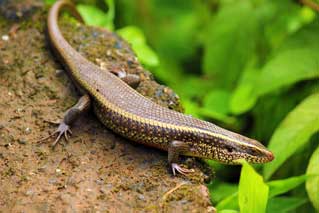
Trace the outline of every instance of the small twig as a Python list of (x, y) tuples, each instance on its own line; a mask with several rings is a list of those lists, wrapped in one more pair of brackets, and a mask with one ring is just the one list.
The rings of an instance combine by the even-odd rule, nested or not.
[(318, 4), (311, 0), (300, 0), (300, 4), (301, 2), (302, 4), (307, 6), (316, 11), (319, 12), (319, 4)]
[(165, 202), (168, 196), (182, 186), (188, 183), (186, 182), (182, 182), (180, 183), (176, 186), (164, 194), (162, 198), (162, 201)]

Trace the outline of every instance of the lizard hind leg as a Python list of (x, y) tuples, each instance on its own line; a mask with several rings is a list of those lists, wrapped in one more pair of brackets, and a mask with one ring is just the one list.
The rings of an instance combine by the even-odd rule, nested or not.
[(190, 147), (185, 142), (179, 141), (173, 141), (169, 144), (168, 153), (168, 161), (170, 165), (174, 176), (176, 175), (176, 172), (181, 174), (187, 176), (188, 173), (191, 173), (195, 171), (192, 169), (187, 169), (183, 168), (175, 162), (179, 161), (178, 160), (179, 155), (184, 153), (190, 151)]
[(124, 72), (126, 71), (118, 70), (111, 70), (110, 72), (117, 76), (118, 77), (123, 81), (133, 88), (136, 89), (140, 83), (141, 79), (140, 78), (137, 74), (132, 74)]

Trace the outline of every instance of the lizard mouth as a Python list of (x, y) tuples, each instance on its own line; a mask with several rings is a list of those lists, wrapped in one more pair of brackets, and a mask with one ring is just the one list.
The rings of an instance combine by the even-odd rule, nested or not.
[(271, 162), (275, 158), (272, 152), (268, 151), (266, 152), (265, 152), (263, 157), (255, 157), (254, 160), (255, 158), (254, 162), (251, 163), (266, 163)]

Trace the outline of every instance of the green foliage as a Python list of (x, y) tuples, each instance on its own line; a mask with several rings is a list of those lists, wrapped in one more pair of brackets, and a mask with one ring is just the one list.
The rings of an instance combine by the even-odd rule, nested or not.
[(134, 26), (128, 26), (117, 30), (117, 33), (125, 39), (131, 44), (133, 49), (137, 55), (141, 63), (148, 66), (153, 67), (158, 66), (159, 64), (159, 60), (157, 56), (151, 48), (146, 44), (146, 40), (144, 35), (143, 33), (138, 27)]
[(304, 182), (306, 180), (306, 176), (304, 175), (300, 175), (302, 176), (292, 177), (287, 179), (283, 179), (279, 180), (271, 181), (267, 183), (270, 189), (269, 197), (272, 198), (276, 196), (287, 192), (293, 189)]
[[(90, 0), (94, 4), (89, 4), (84, 0), (78, 7), (87, 23), (104, 27), (114, 30), (130, 43), (142, 64), (147, 66), (159, 81), (173, 88), (181, 98), (187, 114), (211, 121), (247, 136), (253, 137), (264, 143), (275, 155), (274, 161), (254, 169), (245, 162), (240, 173), (228, 167), (219, 166), (216, 180), (208, 185), (213, 203), (220, 212), (313, 212), (319, 208), (318, 149), (314, 152), (313, 147), (318, 147), (318, 138), (310, 139), (319, 130), (319, 38), (319, 26), (318, 15), (312, 9), (293, 0), (223, 0), (203, 1), (181, 0), (151, 0), (138, 2), (130, 0)], [(101, 6), (101, 2), (109, 6), (107, 11)], [(208, 161), (210, 166), (218, 164)], [(256, 171), (262, 171), (263, 176), (259, 175)]]
[(112, 31), (114, 27), (113, 24), (115, 13), (114, 3), (113, 0), (105, 0), (106, 5), (107, 3), (108, 8), (108, 12), (106, 13), (102, 10), (94, 6), (85, 4), (79, 4), (78, 3), (77, 8), (84, 20), (88, 25), (105, 27), (106, 28)]
[(255, 104), (257, 100), (257, 98), (255, 94), (254, 93), (256, 89), (255, 81), (256, 82), (257, 81), (259, 73), (258, 72), (259, 70), (252, 68), (247, 68), (247, 69), (243, 71), (242, 75), (237, 87), (234, 91), (231, 98), (230, 103), (230, 111), (234, 114), (241, 114), (252, 108)]
[(316, 150), (313, 154), (308, 165), (307, 171), (307, 175), (312, 176), (312, 177), (307, 180), (306, 184), (306, 188), (310, 199), (313, 205), (316, 209), (318, 212), (319, 210), (319, 195), (318, 191), (319, 187), (319, 145)]
[(238, 209), (239, 211), (238, 196), (238, 192), (236, 192), (234, 193), (229, 196), (225, 198), (219, 202), (218, 203), (216, 207), (218, 211), (225, 209)]
[(243, 165), (240, 177), (238, 197), (240, 210), (242, 212), (248, 213), (265, 212), (268, 200), (269, 186), (264, 182), (262, 177), (247, 163), (243, 161)]
[(274, 213), (278, 212), (282, 213), (286, 212), (290, 212), (296, 209), (307, 202), (307, 199), (304, 197), (277, 197), (269, 200), (269, 204), (267, 208), (267, 213)]
[[(216, 15), (211, 17), (211, 20), (207, 27), (208, 31), (205, 38), (204, 47), (205, 52), (204, 53), (203, 62), (204, 72), (211, 76), (215, 76), (218, 80), (217, 82), (223, 87), (232, 88), (248, 60), (253, 57), (257, 36), (258, 28), (255, 9), (251, 1), (237, 1), (230, 4), (223, 5)], [(225, 73), (232, 73), (232, 75), (225, 75)], [(232, 21), (228, 21), (231, 16)]]
[(51, 5), (57, 0), (44, 0), (45, 4)]
[(214, 182), (208, 185), (209, 190), (210, 188), (211, 194), (211, 198), (213, 202), (219, 202), (233, 194), (238, 191), (238, 187), (236, 184), (232, 184), (225, 182), (218, 181), (214, 181)]
[(273, 152), (276, 158), (273, 162), (269, 163), (264, 166), (264, 175), (267, 179), (292, 155), (306, 143), (308, 142), (312, 134), (319, 130), (319, 93), (316, 93), (307, 98), (292, 111), (288, 115), (284, 120), (279, 126), (273, 135), (269, 145), (269, 147)]
[(229, 210), (225, 209), (218, 212), (223, 213), (237, 213), (240, 211), (233, 210)]
[(233, 96), (231, 105), (233, 113), (239, 114), (250, 110), (254, 105), (258, 97), (276, 91), (282, 87), (292, 85), (297, 82), (309, 79), (314, 79), (319, 78), (319, 55), (315, 53), (319, 52), (319, 41), (317, 37), (319, 33), (319, 25), (315, 22), (314, 24), (296, 33), (285, 41), (277, 51), (273, 55), (267, 63), (261, 68), (260, 72), (253, 70), (247, 70), (243, 75), (242, 79)]

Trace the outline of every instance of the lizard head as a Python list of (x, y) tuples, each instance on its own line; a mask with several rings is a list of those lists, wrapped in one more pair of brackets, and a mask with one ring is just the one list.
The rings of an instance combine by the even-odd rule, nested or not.
[(266, 163), (272, 161), (274, 158), (274, 154), (259, 142), (241, 135), (226, 130), (224, 130), (228, 132), (217, 133), (207, 134), (204, 140), (195, 147), (192, 148), (192, 152), (194, 156), (204, 157), (210, 159), (218, 161), (222, 163), (231, 164), (239, 164), (238, 159), (244, 159), (250, 163)]
[(274, 157), (273, 153), (270, 151), (259, 142), (255, 140), (248, 138), (247, 138), (243, 141), (237, 140), (236, 142), (232, 140), (228, 141), (225, 139), (223, 140), (223, 144), (218, 147), (217, 149), (219, 149), (218, 153), (223, 153), (222, 155), (218, 155), (215, 159), (223, 163), (234, 164), (238, 164), (238, 160), (241, 159), (245, 159), (247, 162), (252, 163), (266, 163), (271, 161), (275, 158)]

